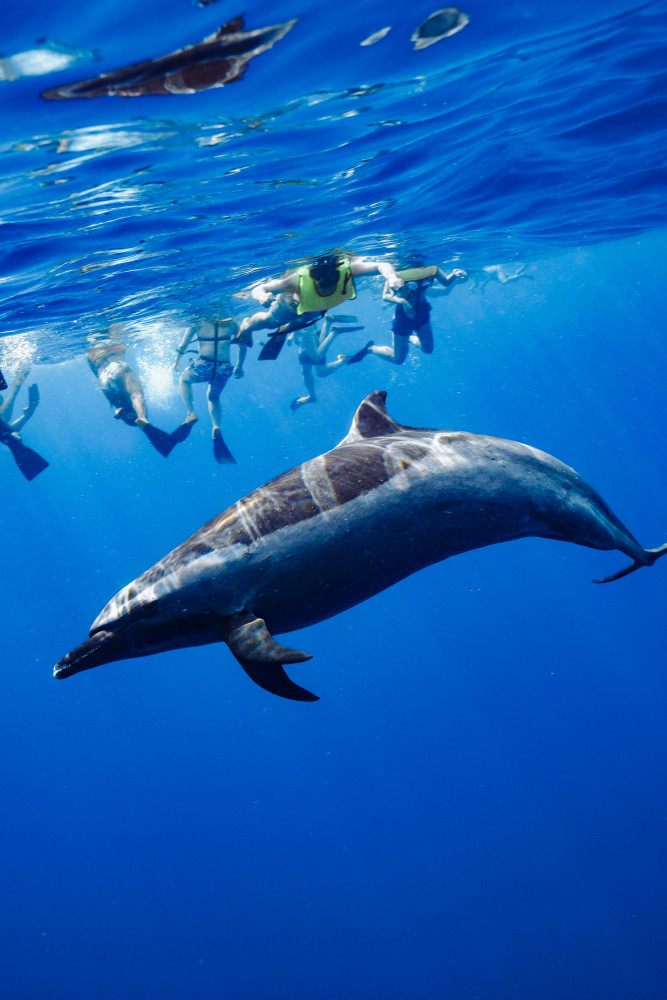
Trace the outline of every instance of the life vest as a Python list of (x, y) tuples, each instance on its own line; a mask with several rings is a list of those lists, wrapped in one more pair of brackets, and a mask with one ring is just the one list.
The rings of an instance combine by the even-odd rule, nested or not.
[(438, 269), (437, 265), (431, 265), (431, 266), (411, 268), (397, 271), (398, 275), (404, 282), (426, 280), (424, 279), (434, 278), (437, 273)]
[(310, 273), (309, 266), (305, 265), (297, 270), (299, 301), (297, 308), (298, 315), (310, 312), (316, 312), (330, 309), (346, 301), (356, 298), (356, 290), (351, 272), (349, 259), (344, 257), (338, 266), (338, 281), (336, 287), (327, 295), (320, 294)]

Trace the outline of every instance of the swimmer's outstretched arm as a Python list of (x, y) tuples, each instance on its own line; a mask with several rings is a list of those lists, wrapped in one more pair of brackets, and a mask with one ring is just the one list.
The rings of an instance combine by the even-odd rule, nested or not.
[(436, 280), (445, 287), (451, 286), (457, 279), (464, 280), (468, 279), (468, 273), (462, 269), (454, 269), (447, 275), (439, 266), (435, 276)]
[(448, 275), (439, 267), (435, 277), (441, 287), (432, 286), (430, 290), (430, 295), (437, 297), (443, 297), (449, 294), (458, 279), (464, 282), (469, 277), (468, 272), (461, 269), (453, 269)]
[(350, 263), (350, 270), (353, 277), (368, 274), (379, 273), (392, 288), (400, 288), (404, 283), (391, 263), (372, 261), (365, 257), (358, 257), (352, 259)]

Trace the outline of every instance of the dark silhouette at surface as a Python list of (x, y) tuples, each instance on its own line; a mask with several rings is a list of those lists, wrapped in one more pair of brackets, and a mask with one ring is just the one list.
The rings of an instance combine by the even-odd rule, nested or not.
[(111, 96), (129, 97), (184, 94), (193, 94), (203, 90), (221, 87), (241, 78), (249, 60), (269, 49), (293, 27), (297, 20), (291, 20), (275, 26), (249, 31), (244, 31), (244, 20), (242, 15), (228, 22), (200, 43), (186, 47), (164, 56), (142, 62), (92, 78), (45, 91), (42, 96), (49, 100)]

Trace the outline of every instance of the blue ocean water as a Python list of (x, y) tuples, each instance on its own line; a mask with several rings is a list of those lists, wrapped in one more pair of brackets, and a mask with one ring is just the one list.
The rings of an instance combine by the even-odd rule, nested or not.
[[(290, 674), (321, 697), (317, 704), (293, 704), (259, 690), (220, 644), (111, 664), (56, 684), (51, 665), (86, 636), (90, 623), (112, 595), (218, 512), (262, 482), (340, 441), (365, 394), (386, 388), (389, 412), (403, 424), (475, 431), (532, 443), (577, 468), (647, 547), (667, 541), (664, 372), (667, 3), (466, 2), (467, 27), (418, 52), (409, 37), (432, 7), (362, 2), (253, 4), (244, 9), (248, 29), (299, 19), (284, 39), (250, 62), (238, 83), (192, 95), (45, 101), (41, 92), (196, 44), (240, 11), (223, 0), (199, 7), (186, 0), (24, 6), (12, 0), (0, 11), (0, 311), (0, 367), (9, 380), (27, 358), (42, 398), (23, 439), (51, 463), (32, 483), (22, 478), (3, 448), (2, 589), (2, 993), (9, 998), (83, 998), (446, 1000), (663, 1000), (667, 978), (665, 731), (665, 562), (602, 588), (589, 582), (623, 566), (627, 557), (536, 539), (478, 550), (422, 572), (342, 615), (288, 637), (314, 657)], [(293, 347), (269, 364), (250, 352), (243, 381), (232, 380), (222, 395), (224, 435), (239, 465), (214, 464), (203, 396), (196, 396), (200, 422), (165, 462), (138, 431), (115, 421), (85, 361), (86, 338), (120, 320), (154, 423), (171, 431), (184, 416), (170, 362), (193, 314), (224, 306), (249, 314), (248, 286), (318, 253), (340, 247), (399, 265), (414, 257), (470, 271), (470, 279), (433, 303), (434, 355), (412, 352), (400, 368), (372, 357), (321, 382), (317, 405), (289, 410), (302, 385)], [(362, 278), (353, 310), (366, 329), (340, 339), (341, 351), (389, 341), (393, 309), (381, 302), (382, 280)], [(22, 75), (10, 67), (48, 68), (47, 52), (69, 65)], [(388, 25), (392, 30), (373, 46), (359, 43)], [(17, 58), (39, 49), (42, 63)]]

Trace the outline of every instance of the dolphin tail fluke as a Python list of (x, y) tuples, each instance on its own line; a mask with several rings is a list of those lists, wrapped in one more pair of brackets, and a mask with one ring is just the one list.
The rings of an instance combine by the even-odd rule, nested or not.
[(257, 618), (250, 618), (241, 624), (224, 633), (224, 638), (231, 651), (248, 676), (258, 685), (269, 692), (288, 699), (300, 701), (314, 701), (319, 700), (317, 696), (296, 684), (288, 677), (283, 668), (284, 664), (304, 662), (311, 659), (310, 655), (279, 644), (269, 632), (263, 619)]
[(667, 543), (655, 548), (645, 550), (646, 560), (642, 562), (635, 560), (630, 564), (616, 573), (604, 578), (594, 580), (595, 583), (602, 583), (611, 582), (622, 578), (637, 570), (647, 566), (652, 566), (656, 560), (667, 553)]
[(54, 667), (54, 677), (62, 679), (77, 673), (123, 657), (118, 651), (118, 636), (114, 633), (103, 631), (99, 631), (65, 656)]

